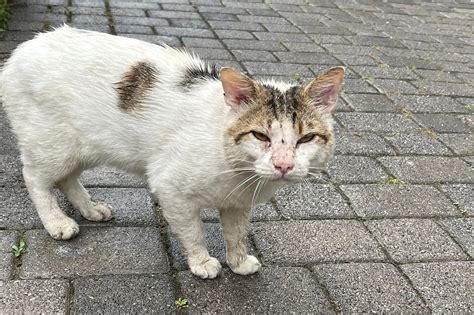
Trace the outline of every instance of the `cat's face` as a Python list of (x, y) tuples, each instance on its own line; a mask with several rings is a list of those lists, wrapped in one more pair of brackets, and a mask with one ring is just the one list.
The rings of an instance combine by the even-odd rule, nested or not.
[(236, 165), (243, 168), (251, 168), (257, 175), (274, 180), (299, 180), (321, 169), (332, 155), (334, 145), (331, 112), (335, 105), (344, 74), (344, 68), (335, 68), (319, 76), (306, 86), (290, 86), (273, 83), (258, 83), (232, 69), (224, 68), (221, 73), (221, 78), (224, 87), (226, 103), (236, 112), (236, 119), (227, 130), (227, 135), (232, 145), (232, 153), (236, 158)]

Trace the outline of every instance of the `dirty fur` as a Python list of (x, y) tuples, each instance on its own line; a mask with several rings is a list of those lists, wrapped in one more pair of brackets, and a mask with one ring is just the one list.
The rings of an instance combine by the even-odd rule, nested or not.
[(20, 45), (6, 63), (0, 77), (1, 94), (4, 106), (18, 140), (26, 186), (44, 227), (53, 238), (60, 240), (70, 239), (79, 233), (79, 225), (61, 210), (52, 189), (56, 185), (87, 220), (106, 221), (112, 218), (112, 208), (103, 202), (93, 202), (79, 180), (80, 172), (101, 165), (108, 165), (146, 177), (151, 192), (159, 201), (164, 217), (183, 246), (191, 272), (202, 278), (215, 278), (219, 273), (222, 265), (207, 252), (200, 214), (202, 208), (219, 208), (225, 241), (227, 262), (234, 272), (244, 275), (255, 273), (261, 266), (257, 258), (247, 254), (245, 241), (249, 225), (250, 210), (255, 204), (267, 201), (279, 187), (308, 178), (325, 166), (332, 155), (334, 144), (332, 112), (342, 83), (344, 68), (331, 69), (306, 85), (298, 86), (276, 81), (256, 81), (233, 69), (210, 66), (193, 54), (128, 38), (75, 29), (65, 26), (52, 32), (39, 34), (34, 39)]

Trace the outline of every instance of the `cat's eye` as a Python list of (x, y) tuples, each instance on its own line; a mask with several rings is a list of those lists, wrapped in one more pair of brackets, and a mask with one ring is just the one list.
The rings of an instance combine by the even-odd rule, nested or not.
[(298, 144), (306, 143), (311, 141), (319, 134), (315, 133), (309, 133), (305, 135), (298, 140)]
[(270, 142), (270, 138), (264, 134), (256, 131), (253, 131), (251, 132), (255, 138), (261, 141), (266, 142)]

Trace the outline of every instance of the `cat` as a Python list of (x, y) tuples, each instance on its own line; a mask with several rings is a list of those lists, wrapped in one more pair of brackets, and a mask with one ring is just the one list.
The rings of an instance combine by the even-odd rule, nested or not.
[(67, 240), (79, 233), (78, 224), (61, 210), (51, 190), (56, 185), (87, 220), (106, 221), (112, 219), (112, 208), (107, 204), (93, 201), (78, 179), (82, 171), (101, 165), (108, 165), (130, 172), (145, 175), (151, 192), (161, 205), (164, 217), (183, 246), (191, 272), (201, 278), (215, 278), (221, 270), (220, 262), (208, 254), (199, 210), (206, 207), (218, 207), (225, 240), (227, 264), (233, 272), (243, 275), (254, 274), (261, 266), (259, 260), (246, 252), (246, 236), (249, 229), (250, 209), (254, 204), (267, 201), (279, 187), (304, 179), (324, 166), (332, 156), (334, 145), (332, 112), (335, 106), (345, 72), (343, 66), (330, 69), (303, 86), (273, 81), (257, 81), (232, 68), (221, 68), (203, 61), (193, 54), (163, 45), (155, 45), (137, 40), (64, 26), (53, 31), (41, 34), (19, 46), (5, 64), (0, 79), (3, 104), (19, 143), (25, 184), (45, 229), (55, 240)]

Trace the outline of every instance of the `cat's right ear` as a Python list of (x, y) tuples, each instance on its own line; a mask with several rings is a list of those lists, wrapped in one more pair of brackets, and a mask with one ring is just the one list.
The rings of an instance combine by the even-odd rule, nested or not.
[(220, 78), (223, 86), (224, 92), (224, 96), (226, 104), (231, 107), (234, 111), (238, 112), (242, 110), (252, 97), (255, 93), (255, 89), (253, 81), (247, 76), (232, 68), (225, 67), (220, 70)]

